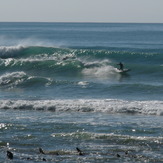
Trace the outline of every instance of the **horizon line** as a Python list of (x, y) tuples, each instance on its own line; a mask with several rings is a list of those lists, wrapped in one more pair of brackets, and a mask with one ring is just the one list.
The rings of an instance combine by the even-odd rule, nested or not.
[(89, 21), (91, 22), (85, 21), (82, 22), (82, 21), (77, 22), (73, 21), (0, 21), (0, 23), (109, 23), (107, 24), (111, 23), (109, 24), (113, 23), (117, 24), (115, 23), (120, 24), (120, 23), (123, 24), (121, 23), (128, 24), (163, 24), (163, 22), (97, 22), (99, 21), (95, 22), (93, 22)]

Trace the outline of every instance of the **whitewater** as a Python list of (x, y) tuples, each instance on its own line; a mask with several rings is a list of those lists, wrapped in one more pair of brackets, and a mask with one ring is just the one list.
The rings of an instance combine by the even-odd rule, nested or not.
[[(163, 24), (92, 23), (6, 23), (1, 22), (0, 25), (0, 133), (0, 162), (8, 162), (6, 155), (7, 150), (13, 152), (15, 162), (42, 162), (44, 158), (48, 162), (141, 162), (162, 162), (163, 127), (163, 122), (162, 118), (163, 112), (163, 46)], [(124, 63), (124, 68), (131, 69), (131, 71), (124, 73), (120, 73), (118, 63), (120, 62)], [(39, 147), (45, 150), (46, 155), (39, 154)], [(81, 149), (84, 155), (81, 157), (76, 148)]]

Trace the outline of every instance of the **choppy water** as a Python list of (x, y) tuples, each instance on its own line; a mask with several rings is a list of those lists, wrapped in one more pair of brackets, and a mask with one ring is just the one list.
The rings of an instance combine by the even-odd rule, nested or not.
[[(28, 162), (27, 158), (34, 162), (41, 162), (43, 157), (50, 162), (141, 162), (162, 162), (163, 158), (161, 154), (163, 150), (162, 146), (163, 142), (163, 122), (162, 118), (163, 112), (163, 47), (163, 24), (122, 24), (100, 23), (0, 23), (0, 118), (0, 162), (7, 162), (6, 153), (7, 149), (14, 153), (14, 160), (17, 162)], [(119, 72), (117, 63), (123, 62), (125, 67), (132, 70), (124, 74)], [(79, 156), (75, 148), (78, 147), (84, 152), (84, 156)], [(46, 155), (40, 155), (38, 149), (40, 146), (46, 151)], [(116, 157), (118, 153), (121, 157)], [(56, 156), (56, 150), (59, 155)], [(128, 154), (124, 153), (128, 150)]]

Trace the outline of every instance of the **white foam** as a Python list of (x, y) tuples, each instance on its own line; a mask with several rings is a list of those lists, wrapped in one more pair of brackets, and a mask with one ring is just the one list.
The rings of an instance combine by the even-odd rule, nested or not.
[(19, 45), (15, 46), (0, 46), (0, 56), (4, 56), (9, 54), (12, 55), (10, 54), (15, 54), (15, 52), (17, 52), (24, 48), (23, 46)]
[(79, 99), (75, 100), (38, 100), (34, 101), (24, 100), (18, 100), (14, 101), (10, 100), (1, 100), (0, 103), (0, 109), (22, 109), (27, 110), (25, 109), (36, 110), (40, 110), (62, 112), (70, 111), (75, 112), (77, 111), (82, 112), (96, 112), (115, 113), (136, 114), (157, 115), (163, 115), (163, 102), (161, 101), (127, 101), (123, 100), (107, 99), (100, 100), (100, 99)]
[(14, 72), (10, 73), (7, 73), (1, 76), (0, 77), (0, 85), (5, 85), (12, 84), (16, 85), (22, 83), (26, 77), (26, 73), (24, 72)]
[(82, 73), (85, 75), (90, 76), (101, 77), (99, 78), (103, 77), (101, 78), (107, 77), (111, 77), (117, 75), (118, 75), (115, 70), (115, 68), (109, 65), (105, 65), (100, 67), (87, 68), (83, 69)]
[(85, 86), (89, 85), (89, 82), (85, 81), (81, 81), (77, 83), (77, 84), (81, 86)]

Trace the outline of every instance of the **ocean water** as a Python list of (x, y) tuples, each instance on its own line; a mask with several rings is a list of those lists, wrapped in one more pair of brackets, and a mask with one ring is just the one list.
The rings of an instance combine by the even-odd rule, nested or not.
[[(78, 162), (163, 162), (163, 81), (163, 24), (139, 24), (117, 23), (6, 23), (1, 22), (0, 25), (0, 162), (44, 162), (43, 158), (48, 162), (65, 162), (69, 163)], [(130, 71), (123, 73), (119, 72), (118, 62), (123, 62), (125, 69), (130, 69)], [(13, 161), (9, 160), (6, 155), (7, 150), (11, 151), (14, 155)], [(44, 150), (45, 154), (39, 153), (39, 147)], [(80, 155), (76, 148), (82, 149), (82, 155)]]

